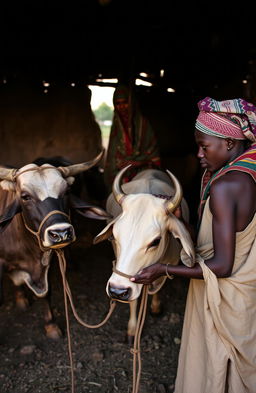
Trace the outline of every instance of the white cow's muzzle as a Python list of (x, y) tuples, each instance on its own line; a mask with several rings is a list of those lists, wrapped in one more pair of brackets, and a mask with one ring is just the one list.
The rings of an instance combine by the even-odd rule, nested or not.
[(106, 288), (107, 295), (111, 298), (118, 301), (123, 302), (130, 302), (136, 299), (140, 296), (142, 287), (144, 285), (132, 282), (128, 279), (133, 276), (124, 273), (121, 275), (117, 272), (115, 271), (111, 276), (107, 283)]

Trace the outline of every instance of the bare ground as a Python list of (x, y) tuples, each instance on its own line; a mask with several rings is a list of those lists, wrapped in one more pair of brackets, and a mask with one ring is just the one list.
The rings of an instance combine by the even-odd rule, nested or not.
[[(26, 312), (19, 311), (15, 306), (12, 283), (6, 279), (4, 283), (5, 302), (0, 308), (0, 393), (71, 393), (70, 367), (68, 353), (62, 282), (57, 261), (51, 267), (50, 275), (52, 290), (52, 301), (55, 318), (63, 333), (63, 337), (56, 342), (45, 337), (43, 315), (43, 301), (32, 296), (29, 291), (30, 305)], [(70, 322), (73, 356), (75, 371), (75, 393), (112, 393), (116, 392), (127, 393), (132, 392), (133, 364), (133, 357), (126, 339), (126, 331), (129, 313), (128, 304), (118, 303), (112, 317), (103, 327), (96, 329), (85, 328), (77, 322), (70, 311)], [(172, 281), (168, 281), (162, 289), (163, 311), (160, 317), (152, 316), (148, 310), (141, 338), (142, 369), (139, 393), (172, 393), (174, 386), (188, 281), (176, 278)], [(92, 246), (91, 240), (104, 226), (104, 222), (93, 222), (88, 219), (85, 225), (84, 232), (79, 241), (71, 247), (71, 261), (67, 276), (79, 316), (88, 323), (96, 324), (102, 320), (109, 308), (109, 300), (105, 291), (105, 286), (111, 272), (113, 255), (111, 244), (107, 242)]]

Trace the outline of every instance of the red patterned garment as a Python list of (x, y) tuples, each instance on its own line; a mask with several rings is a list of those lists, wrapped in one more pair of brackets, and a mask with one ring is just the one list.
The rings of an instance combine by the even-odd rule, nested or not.
[[(149, 168), (160, 168), (160, 157), (156, 137), (153, 129), (147, 118), (142, 114), (135, 96), (131, 92), (129, 88), (124, 85), (119, 85), (115, 91), (113, 99), (114, 107), (114, 114), (106, 160), (105, 162), (104, 173), (105, 182), (108, 188), (111, 189), (113, 181), (117, 173), (124, 167), (130, 163), (134, 166), (127, 171), (124, 180), (126, 182), (130, 180), (141, 170)], [(121, 103), (119, 106), (118, 101)]]

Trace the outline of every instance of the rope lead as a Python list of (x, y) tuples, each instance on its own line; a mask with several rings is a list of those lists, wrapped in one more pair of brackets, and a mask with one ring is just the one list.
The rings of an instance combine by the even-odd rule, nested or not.
[[(71, 393), (75, 393), (74, 373), (74, 369), (72, 351), (72, 346), (71, 339), (69, 318), (68, 307), (68, 299), (74, 316), (79, 323), (83, 326), (92, 329), (98, 328), (104, 325), (108, 320), (112, 314), (116, 306), (116, 301), (111, 300), (109, 310), (106, 316), (103, 321), (96, 325), (92, 325), (88, 324), (81, 319), (78, 315), (75, 308), (73, 301), (72, 294), (68, 282), (66, 278), (66, 261), (63, 249), (56, 249), (55, 251), (57, 255), (60, 269), (62, 277), (63, 285), (64, 300), (66, 320), (68, 344), (68, 349), (71, 373)], [(130, 350), (133, 355), (133, 388), (132, 393), (138, 393), (139, 389), (140, 380), (141, 372), (141, 357), (140, 344), (142, 331), (144, 324), (146, 315), (147, 307), (148, 296), (149, 292), (148, 289), (148, 285), (144, 285), (143, 287), (138, 318), (134, 340), (134, 347)]]

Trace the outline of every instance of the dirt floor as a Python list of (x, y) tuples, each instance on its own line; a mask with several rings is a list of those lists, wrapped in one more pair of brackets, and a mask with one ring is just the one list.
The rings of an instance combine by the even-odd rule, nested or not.
[[(0, 393), (71, 393), (71, 379), (68, 352), (62, 283), (58, 263), (54, 261), (51, 266), (50, 275), (52, 290), (52, 301), (55, 318), (63, 333), (63, 337), (58, 342), (45, 337), (43, 315), (43, 301), (34, 297), (29, 292), (30, 306), (24, 313), (16, 308), (14, 300), (13, 285), (7, 278), (4, 282), (5, 303), (0, 307)], [(70, 319), (75, 381), (75, 393), (112, 393), (116, 392), (127, 393), (132, 392), (133, 366), (133, 357), (126, 339), (126, 331), (129, 313), (128, 304), (118, 303), (111, 318), (103, 327), (96, 329), (85, 328), (77, 322), (70, 311)], [(183, 318), (188, 282), (177, 278), (166, 283), (160, 292), (163, 303), (163, 311), (160, 317), (153, 317), (148, 310), (141, 340), (142, 369), (139, 393), (173, 393), (175, 379)], [(92, 238), (104, 227), (105, 223), (98, 221), (91, 226), (89, 218), (83, 233), (77, 243), (70, 248), (71, 257), (67, 276), (79, 316), (88, 323), (96, 324), (102, 320), (109, 308), (109, 300), (105, 291), (105, 285), (111, 273), (113, 254), (111, 245), (108, 241), (92, 246)], [(86, 226), (90, 226), (89, 233)]]

